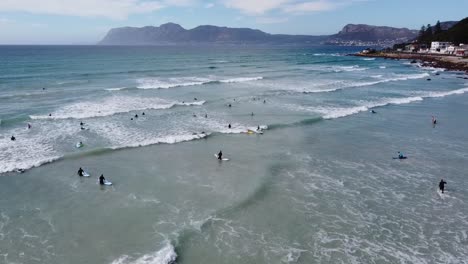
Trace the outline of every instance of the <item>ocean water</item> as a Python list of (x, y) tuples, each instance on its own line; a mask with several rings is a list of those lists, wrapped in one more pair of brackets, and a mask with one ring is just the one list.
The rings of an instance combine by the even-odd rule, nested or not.
[[(428, 68), (402, 61), (345, 56), (361, 48), (316, 46), (308, 47), (206, 47), (0, 46), (0, 263), (98, 263), (121, 264), (186, 263), (468, 263), (468, 185), (467, 181), (468, 143), (468, 82), (461, 73)], [(115, 185), (103, 188), (96, 183), (101, 173)], [(448, 182), (446, 195), (436, 192), (441, 177)], [(220, 162), (212, 155), (220, 149), (230, 161)], [(410, 158), (403, 161), (391, 159), (401, 150)], [(80, 166), (92, 175), (81, 179), (76, 172)], [(249, 133), (260, 126), (264, 134)], [(436, 127), (431, 124), (433, 114), (438, 120)], [(80, 140), (84, 147), (74, 147)]]

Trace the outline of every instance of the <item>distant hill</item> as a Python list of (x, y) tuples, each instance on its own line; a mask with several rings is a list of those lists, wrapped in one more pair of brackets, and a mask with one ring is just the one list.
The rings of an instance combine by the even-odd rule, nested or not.
[(324, 40), (326, 36), (291, 35), (269, 34), (259, 30), (247, 28), (233, 28), (204, 25), (188, 30), (175, 23), (167, 23), (158, 27), (148, 26), (140, 28), (134, 27), (127, 27), (111, 29), (99, 44), (102, 45), (156, 45), (167, 44), (190, 43), (233, 43), (240, 44), (249, 43), (253, 44), (270, 43), (280, 44), (297, 43), (304, 43), (317, 44)]
[(435, 34), (432, 39), (435, 40), (447, 41), (452, 42), (457, 44), (462, 43), (468, 44), (468, 17), (464, 19), (460, 21), (448, 29), (443, 31), (438, 34)]
[[(124, 27), (111, 29), (106, 35), (98, 44), (103, 45), (158, 45), (192, 43), (218, 43), (241, 44), (318, 44), (347, 45), (372, 46), (391, 46), (397, 43), (403, 43), (417, 38), (419, 31), (405, 28), (398, 28), (382, 26), (376, 26), (361, 24), (348, 24), (337, 34), (326, 36), (294, 35), (276, 34), (270, 34), (256, 29), (244, 28), (233, 28), (204, 25), (193, 28), (188, 30), (177, 24), (173, 23), (167, 23), (156, 27), (152, 26), (140, 27)], [(449, 29), (459, 22), (450, 21), (440, 23), (442, 30)]]
[(348, 24), (337, 34), (333, 35), (329, 37), (328, 42), (332, 43), (351, 42), (349, 41), (362, 42), (404, 42), (415, 38), (418, 34), (418, 30), (412, 30), (405, 28), (398, 28), (383, 26), (376, 26), (361, 24)]
[[(446, 21), (444, 22), (440, 22), (441, 29), (443, 30), (447, 30), (451, 28), (456, 24), (460, 22), (461, 21)], [(433, 30), (435, 26), (432, 26)]]

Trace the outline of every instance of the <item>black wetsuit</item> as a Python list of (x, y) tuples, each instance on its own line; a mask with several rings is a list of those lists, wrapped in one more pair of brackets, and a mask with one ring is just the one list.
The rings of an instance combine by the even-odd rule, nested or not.
[(78, 170), (78, 174), (79, 176), (83, 176), (83, 172), (84, 172), (81, 168)]
[(222, 160), (222, 154), (221, 150), (218, 154), (218, 159), (221, 160)]
[(439, 188), (442, 193), (444, 193), (445, 184), (447, 184), (447, 182), (443, 181), (442, 179), (439, 184)]
[(102, 175), (99, 177), (99, 181), (100, 185), (104, 185), (104, 183), (105, 179), (103, 175)]

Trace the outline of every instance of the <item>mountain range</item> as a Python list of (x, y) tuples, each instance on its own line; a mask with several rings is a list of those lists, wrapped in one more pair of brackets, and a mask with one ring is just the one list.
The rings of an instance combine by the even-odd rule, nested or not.
[(301, 35), (271, 34), (255, 29), (245, 28), (233, 28), (204, 25), (193, 28), (188, 30), (177, 24), (173, 23), (166, 23), (157, 27), (151, 26), (139, 27), (124, 27), (111, 29), (106, 35), (98, 44), (103, 45), (157, 45), (176, 44), (193, 43), (197, 44), (204, 43), (253, 44), (312, 44), (365, 45), (386, 45), (390, 46), (398, 42), (404, 42), (416, 38), (418, 34), (418, 30), (412, 30), (405, 28), (398, 28), (366, 25), (362, 24), (347, 24), (338, 34), (321, 36)]

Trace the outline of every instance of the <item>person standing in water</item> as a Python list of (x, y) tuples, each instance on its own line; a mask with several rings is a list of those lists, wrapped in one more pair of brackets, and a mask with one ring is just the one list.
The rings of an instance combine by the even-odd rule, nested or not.
[(442, 179), (441, 180), (439, 183), (439, 190), (443, 193), (444, 193), (445, 185), (446, 184), (448, 183), (446, 182)]
[(78, 171), (78, 175), (80, 176), (84, 176), (83, 175), (84, 170), (80, 167)]
[(27, 126), (28, 129), (31, 129), (32, 127), (30, 123), (28, 123)]
[(221, 149), (220, 151), (217, 156), (218, 156), (218, 160), (222, 160), (222, 154), (223, 156)]
[(100, 185), (104, 185), (105, 183), (105, 179), (102, 173), (101, 176), (99, 178), (99, 183)]
[(228, 128), (231, 129), (231, 124), (230, 125), (229, 123)]
[(433, 115), (432, 118), (432, 123), (434, 127), (435, 127), (435, 126), (437, 123), (437, 121), (435, 117)]

